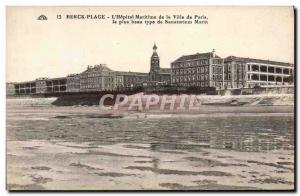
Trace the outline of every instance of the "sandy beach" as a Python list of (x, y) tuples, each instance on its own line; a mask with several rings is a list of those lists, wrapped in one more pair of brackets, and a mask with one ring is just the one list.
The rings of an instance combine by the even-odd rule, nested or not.
[(227, 190), (294, 189), (294, 122), (293, 105), (258, 105), (229, 106), (203, 105), (201, 109), (194, 112), (184, 112), (168, 113), (160, 111), (121, 111), (123, 118), (100, 118), (106, 112), (95, 106), (87, 107), (83, 106), (59, 107), (49, 104), (53, 99), (39, 100), (25, 99), (7, 99), (7, 189), (12, 190), (111, 190), (116, 188), (123, 190)]

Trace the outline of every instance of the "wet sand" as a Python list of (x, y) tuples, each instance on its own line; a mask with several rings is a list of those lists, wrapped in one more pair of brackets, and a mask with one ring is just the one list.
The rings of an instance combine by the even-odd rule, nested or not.
[(99, 115), (99, 107), (55, 107), (43, 106), (39, 107), (10, 105), (7, 109), (7, 186), (9, 190), (146, 190), (228, 190), (269, 189), (290, 190), (294, 188), (294, 130), (293, 106), (264, 106), (238, 107), (232, 106), (232, 111), (247, 111), (238, 113), (230, 112), (231, 107), (220, 107), (208, 106), (202, 113), (188, 114), (184, 113), (180, 114), (148, 113), (129, 113), (124, 118), (116, 119), (96, 118), (92, 115)]
[(51, 142), (43, 141), (10, 141), (8, 145), (7, 160), (8, 170), (7, 181), (9, 190), (35, 189), (60, 190), (111, 190), (115, 189), (128, 190), (162, 190), (166, 189), (203, 190), (209, 189), (220, 190), (277, 189), (293, 189), (293, 153), (279, 150), (267, 153), (251, 152), (246, 153), (226, 150), (204, 148), (196, 152), (190, 152), (186, 150), (151, 151), (151, 146), (143, 144), (133, 144), (129, 147), (124, 144), (120, 144), (100, 146), (95, 146), (88, 143), (70, 143), (55, 141)]

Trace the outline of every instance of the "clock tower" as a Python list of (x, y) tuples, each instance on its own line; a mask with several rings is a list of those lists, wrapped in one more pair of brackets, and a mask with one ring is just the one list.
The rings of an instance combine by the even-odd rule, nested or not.
[(150, 63), (151, 67), (150, 68), (150, 72), (149, 77), (150, 75), (150, 81), (156, 81), (158, 79), (156, 75), (158, 74), (155, 72), (158, 72), (160, 68), (160, 60), (156, 50), (157, 50), (157, 48), (156, 44), (154, 44), (153, 49), (153, 53), (151, 57), (151, 61)]

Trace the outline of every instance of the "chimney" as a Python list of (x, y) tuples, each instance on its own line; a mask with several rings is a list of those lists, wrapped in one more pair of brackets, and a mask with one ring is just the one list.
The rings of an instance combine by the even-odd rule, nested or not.
[(215, 49), (213, 49), (212, 52), (212, 57), (215, 58)]

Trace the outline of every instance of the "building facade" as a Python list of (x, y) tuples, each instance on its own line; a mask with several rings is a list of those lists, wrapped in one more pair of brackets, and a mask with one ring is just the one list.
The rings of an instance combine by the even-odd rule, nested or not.
[(105, 65), (96, 65), (94, 66), (89, 66), (86, 71), (80, 74), (80, 91), (103, 91), (107, 90), (111, 91), (116, 90), (122, 88), (132, 88), (141, 85), (146, 82), (148, 78), (148, 74), (144, 73), (134, 72), (130, 72), (114, 71), (110, 69)]
[(116, 87), (119, 88), (123, 87), (128, 88), (130, 88), (140, 86), (142, 86), (146, 84), (148, 80), (148, 75), (147, 73), (133, 72), (116, 72), (116, 82), (117, 80)]
[(275, 61), (247, 58), (230, 56), (224, 59), (224, 88), (252, 88), (256, 86), (266, 87), (269, 86), (280, 86), (293, 85), (294, 81), (294, 68), (293, 64)]
[(184, 87), (192, 87), (201, 89), (214, 88), (218, 90), (227, 89), (253, 88), (258, 86), (265, 87), (294, 85), (294, 65), (289, 63), (259, 59), (231, 56), (224, 58), (216, 55), (215, 51), (204, 53), (198, 53), (190, 55), (185, 55), (180, 57), (171, 63), (171, 68), (160, 68), (160, 59), (157, 52), (157, 46), (154, 44), (150, 62), (150, 69), (149, 73), (114, 71), (103, 64), (92, 66), (88, 66), (86, 70), (79, 74), (71, 74), (66, 77), (54, 78), (39, 78), (34, 81), (21, 82), (17, 83), (6, 83), (7, 94), (25, 95), (53, 93), (70, 92), (107, 91), (123, 90), (140, 86), (163, 86), (168, 88), (168, 85)]
[(8, 82), (10, 83), (6, 83), (6, 94), (7, 96), (11, 95), (15, 95), (16, 94), (15, 85), (14, 83)]
[(221, 71), (223, 64), (223, 59), (216, 55), (214, 49), (213, 52), (205, 53), (198, 53), (191, 55), (186, 55), (179, 58), (171, 63), (171, 73), (172, 85), (177, 86), (187, 86), (185, 87), (193, 86), (201, 88), (205, 88), (210, 87), (217, 85), (223, 86), (219, 83), (222, 81), (222, 71)]
[(71, 74), (67, 76), (66, 81), (66, 91), (69, 92), (79, 92), (80, 90), (80, 75), (78, 74)]
[(230, 56), (224, 59), (215, 54), (215, 49), (211, 53), (199, 53), (192, 55), (183, 56), (171, 63), (172, 75), (172, 85), (177, 86), (185, 86), (187, 87), (194, 86), (202, 88), (212, 87), (218, 89), (252, 88), (256, 86), (272, 86), (289, 85), (293, 84), (294, 68), (293, 64), (266, 60)]
[(50, 78), (52, 79), (46, 78), (39, 78), (34, 81), (24, 82), (16, 83), (14, 84), (15, 88), (15, 94), (18, 95), (23, 95), (42, 94), (51, 93), (66, 92), (66, 78), (64, 77), (60, 77), (62, 78)]
[(15, 91), (16, 95), (25, 95), (36, 94), (36, 82), (34, 81), (29, 81), (25, 82), (15, 83)]
[(86, 70), (80, 74), (80, 91), (96, 91), (109, 90), (113, 90), (114, 84), (114, 76), (113, 71), (103, 64), (99, 64), (99, 65), (92, 66), (88, 66), (87, 70)]
[(39, 94), (47, 93), (47, 87), (46, 80), (47, 82), (48, 78), (39, 78), (37, 79), (36, 80), (36, 93)]
[(67, 85), (66, 87), (67, 80), (66, 77), (58, 77), (60, 78), (55, 78), (47, 79), (46, 82), (46, 93), (55, 93), (66, 92)]

